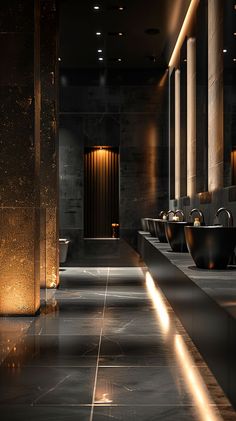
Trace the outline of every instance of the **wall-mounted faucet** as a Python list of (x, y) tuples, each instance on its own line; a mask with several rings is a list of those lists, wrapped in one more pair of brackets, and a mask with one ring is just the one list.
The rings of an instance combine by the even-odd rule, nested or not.
[(219, 218), (218, 218), (221, 213), (225, 213), (227, 215), (228, 221), (228, 227), (232, 227), (233, 225), (233, 216), (230, 210), (227, 209), (223, 207), (222, 207), (218, 209), (215, 215), (215, 218), (217, 218), (219, 222)]
[(159, 214), (158, 217), (162, 219), (163, 217), (166, 213), (163, 209)]
[(172, 213), (174, 217), (175, 213), (173, 210), (168, 210), (167, 215), (168, 221), (169, 219), (169, 217)]
[(179, 209), (177, 209), (174, 214), (176, 216), (181, 215), (181, 222), (183, 222), (185, 218), (185, 216), (183, 210)]
[(204, 216), (202, 211), (201, 210), (197, 208), (193, 208), (190, 212), (189, 214), (189, 218), (190, 216), (191, 218), (194, 213), (198, 215), (201, 223), (203, 225), (205, 225)]

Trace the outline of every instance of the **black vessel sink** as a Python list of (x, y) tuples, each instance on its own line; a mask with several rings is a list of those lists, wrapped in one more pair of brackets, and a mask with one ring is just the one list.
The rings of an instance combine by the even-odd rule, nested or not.
[(152, 237), (156, 237), (156, 233), (155, 229), (154, 220), (153, 218), (149, 218), (148, 225), (149, 223), (149, 231)]
[(142, 230), (145, 232), (149, 232), (149, 227), (148, 222), (150, 218), (141, 218), (141, 222)]
[(185, 229), (186, 242), (190, 253), (197, 267), (208, 269), (225, 269), (229, 263), (230, 259), (233, 254), (236, 243), (236, 227), (222, 227), (224, 226), (208, 226), (194, 227), (186, 226)]
[(155, 230), (156, 236), (162, 244), (163, 243), (167, 243), (167, 240), (165, 232), (165, 225), (167, 221), (160, 219), (153, 219), (154, 223)]
[(187, 222), (166, 221), (165, 229), (166, 237), (170, 245), (170, 246), (174, 252), (187, 252), (188, 250), (185, 238), (185, 233), (184, 228), (189, 225), (193, 225), (193, 223)]

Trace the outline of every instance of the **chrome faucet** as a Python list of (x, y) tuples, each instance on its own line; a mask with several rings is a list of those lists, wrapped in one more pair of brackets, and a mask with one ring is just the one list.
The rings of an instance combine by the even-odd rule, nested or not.
[(172, 210), (168, 210), (167, 215), (169, 221), (169, 218), (170, 214), (176, 215), (174, 214), (176, 213)]
[(183, 210), (179, 209), (177, 209), (174, 214), (176, 217), (179, 213), (180, 214), (182, 218), (181, 218), (183, 222), (185, 218), (185, 216)]
[(159, 218), (162, 218), (166, 213), (163, 209), (159, 214), (159, 216), (158, 214)]
[(201, 224), (205, 225), (203, 224), (205, 224), (203, 212), (199, 209), (198, 208), (194, 208), (190, 211), (189, 216), (190, 217), (195, 213), (197, 213), (199, 217)]
[(233, 216), (230, 210), (227, 209), (223, 207), (222, 207), (218, 209), (215, 215), (215, 218), (217, 218), (219, 222), (218, 216), (219, 217), (220, 214), (224, 212), (224, 214), (225, 212), (228, 218), (228, 227), (234, 226), (233, 225)]

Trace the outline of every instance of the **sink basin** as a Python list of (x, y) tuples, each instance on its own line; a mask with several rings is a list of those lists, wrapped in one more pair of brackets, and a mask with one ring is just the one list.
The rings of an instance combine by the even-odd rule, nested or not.
[(167, 243), (167, 241), (165, 231), (165, 225), (167, 221), (160, 219), (153, 219), (154, 223), (155, 230), (156, 236), (162, 244), (163, 243)]
[(149, 230), (148, 222), (149, 218), (141, 218), (141, 221), (142, 231), (148, 232)]
[(174, 252), (187, 252), (188, 250), (185, 238), (185, 230), (184, 232), (185, 227), (189, 225), (193, 225), (193, 223), (189, 222), (185, 222), (167, 221), (165, 227), (165, 229), (166, 237), (170, 245), (170, 246)]
[(152, 219), (150, 218), (142, 218), (141, 221), (143, 231), (150, 232), (149, 221)]
[(150, 218), (149, 219), (148, 223), (149, 225), (149, 231), (152, 237), (156, 237), (155, 225), (154, 224), (154, 219)]
[(229, 263), (230, 259), (233, 254), (236, 243), (236, 227), (224, 227), (219, 225), (217, 226), (207, 226), (195, 227), (185, 226), (185, 232), (186, 240), (189, 251), (197, 267), (208, 269), (225, 269)]

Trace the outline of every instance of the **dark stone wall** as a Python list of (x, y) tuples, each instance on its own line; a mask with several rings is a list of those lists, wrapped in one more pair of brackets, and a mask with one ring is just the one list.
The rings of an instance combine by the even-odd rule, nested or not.
[(167, 89), (167, 77), (163, 79), (163, 71), (153, 85), (125, 85), (115, 84), (111, 86), (79, 86), (75, 86), (71, 86), (64, 71), (60, 77), (65, 86), (61, 86), (59, 150), (60, 162), (59, 168), (60, 176), (60, 228), (63, 235), (83, 235), (83, 186), (84, 182), (83, 165), (83, 159), (84, 147), (98, 145), (112, 145), (120, 148), (120, 215), (121, 235), (132, 237), (140, 226), (140, 218), (144, 216), (156, 216), (161, 209), (167, 207), (168, 199), (168, 176)]

